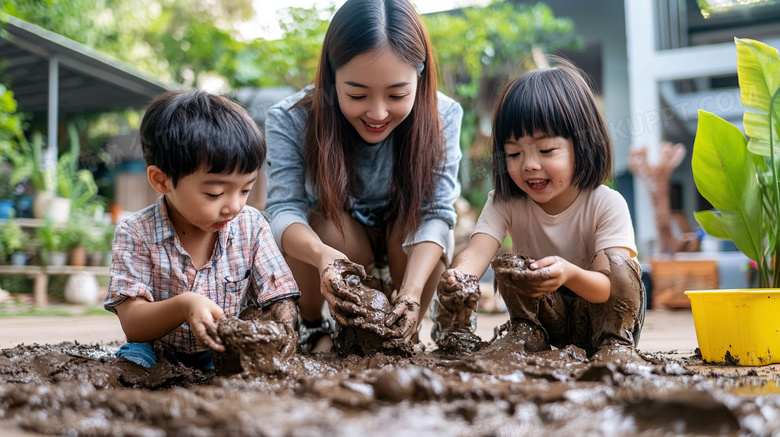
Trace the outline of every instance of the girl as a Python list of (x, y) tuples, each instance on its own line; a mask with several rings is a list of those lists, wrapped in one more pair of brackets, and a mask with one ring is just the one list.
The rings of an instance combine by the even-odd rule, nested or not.
[(451, 256), (456, 215), (453, 204), (461, 192), (457, 177), (460, 158), (459, 140), (462, 110), (458, 103), (436, 91), (435, 67), (429, 39), (418, 14), (407, 0), (348, 0), (336, 13), (326, 33), (314, 86), (307, 88), (270, 108), (266, 124), (269, 187), (266, 209), (271, 215), (272, 231), (300, 287), (300, 343), (303, 350), (311, 350), (328, 329), (321, 312), (324, 298), (339, 324), (353, 324), (359, 318), (358, 299), (343, 292), (342, 267), (332, 269), (335, 260), (349, 259), (352, 272), (366, 278), (362, 270), (387, 266), (393, 283), (400, 286), (386, 323), (399, 338), (410, 340), (429, 304), (439, 278)]
[(611, 142), (591, 91), (580, 72), (568, 62), (556, 59), (558, 66), (527, 72), (508, 85), (497, 103), (493, 126), (493, 175), (496, 188), (491, 192), (467, 247), (442, 276), (438, 295), (444, 307), (453, 312), (463, 310), (457, 307), (469, 285), (482, 276), (508, 233), (512, 241), (512, 252), (535, 259), (527, 272), (497, 269), (498, 288), (510, 312), (510, 335), (501, 340), (522, 342), (527, 350), (535, 351), (575, 344), (591, 354), (602, 351), (597, 359), (628, 346), (632, 352), (638, 339), (644, 316), (644, 290), (641, 284), (633, 231), (627, 204), (620, 194), (604, 185), (613, 172)]

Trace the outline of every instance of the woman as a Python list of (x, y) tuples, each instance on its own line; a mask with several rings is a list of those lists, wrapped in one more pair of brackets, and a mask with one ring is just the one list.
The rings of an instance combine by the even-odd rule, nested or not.
[(335, 319), (344, 325), (357, 314), (343, 309), (349, 297), (339, 291), (343, 278), (330, 266), (340, 258), (357, 264), (350, 268), (360, 275), (358, 264), (369, 271), (386, 266), (398, 291), (385, 325), (395, 328), (395, 336), (408, 341), (416, 332), (420, 320), (431, 301), (438, 280), (452, 254), (456, 215), (453, 205), (461, 190), (457, 177), (460, 158), (459, 140), (462, 110), (458, 103), (436, 91), (436, 73), (430, 42), (419, 15), (407, 0), (349, 0), (336, 12), (326, 34), (314, 84), (270, 108), (266, 124), (269, 187), (266, 209), (271, 216), (273, 233), (300, 287), (301, 349), (310, 351), (326, 330), (321, 311), (325, 298)]

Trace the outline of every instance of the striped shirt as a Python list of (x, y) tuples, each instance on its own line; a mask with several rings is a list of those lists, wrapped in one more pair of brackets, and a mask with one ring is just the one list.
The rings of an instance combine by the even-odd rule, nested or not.
[[(213, 255), (207, 264), (197, 270), (190, 256), (182, 246), (169, 219), (165, 202), (161, 196), (156, 203), (128, 217), (117, 226), (114, 237), (109, 290), (103, 307), (116, 313), (115, 307), (129, 298), (142, 298), (151, 302), (164, 300), (190, 291), (206, 296), (222, 308), (226, 316), (237, 316), (241, 310), (252, 304), (261, 308), (276, 300), (299, 296), (298, 287), (271, 234), (269, 224), (257, 209), (247, 206), (226, 226), (219, 232)], [(210, 350), (198, 341), (186, 322), (158, 340), (163, 348), (175, 352), (192, 353)]]

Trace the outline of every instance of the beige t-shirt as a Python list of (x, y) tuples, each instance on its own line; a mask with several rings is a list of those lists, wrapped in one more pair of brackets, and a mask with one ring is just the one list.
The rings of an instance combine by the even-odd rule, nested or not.
[(489, 197), (472, 235), (479, 233), (488, 234), (501, 243), (507, 232), (512, 240), (512, 251), (536, 259), (556, 255), (584, 269), (588, 269), (598, 251), (612, 247), (623, 247), (629, 249), (632, 257), (636, 257), (636, 248), (630, 214), (626, 201), (618, 192), (603, 185), (593, 190), (583, 190), (572, 204), (564, 211), (555, 215), (546, 214), (541, 207), (527, 197), (521, 198), (513, 198), (506, 202), (495, 201), (493, 191), (489, 192)]

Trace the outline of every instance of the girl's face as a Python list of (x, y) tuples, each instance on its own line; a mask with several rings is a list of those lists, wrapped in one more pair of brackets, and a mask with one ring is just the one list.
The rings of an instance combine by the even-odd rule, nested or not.
[(335, 74), (338, 100), (342, 113), (364, 141), (373, 144), (383, 141), (412, 111), (416, 95), (418, 76), (416, 69), (398, 57), (389, 48), (382, 48), (358, 55), (345, 65), (337, 70)]
[(524, 192), (548, 214), (554, 215), (562, 212), (576, 200), (580, 190), (572, 184), (575, 169), (573, 144), (570, 139), (562, 137), (547, 137), (542, 133), (537, 132), (534, 136), (524, 136), (518, 139), (513, 137), (506, 141), (504, 147), (509, 175), (518, 187)]

